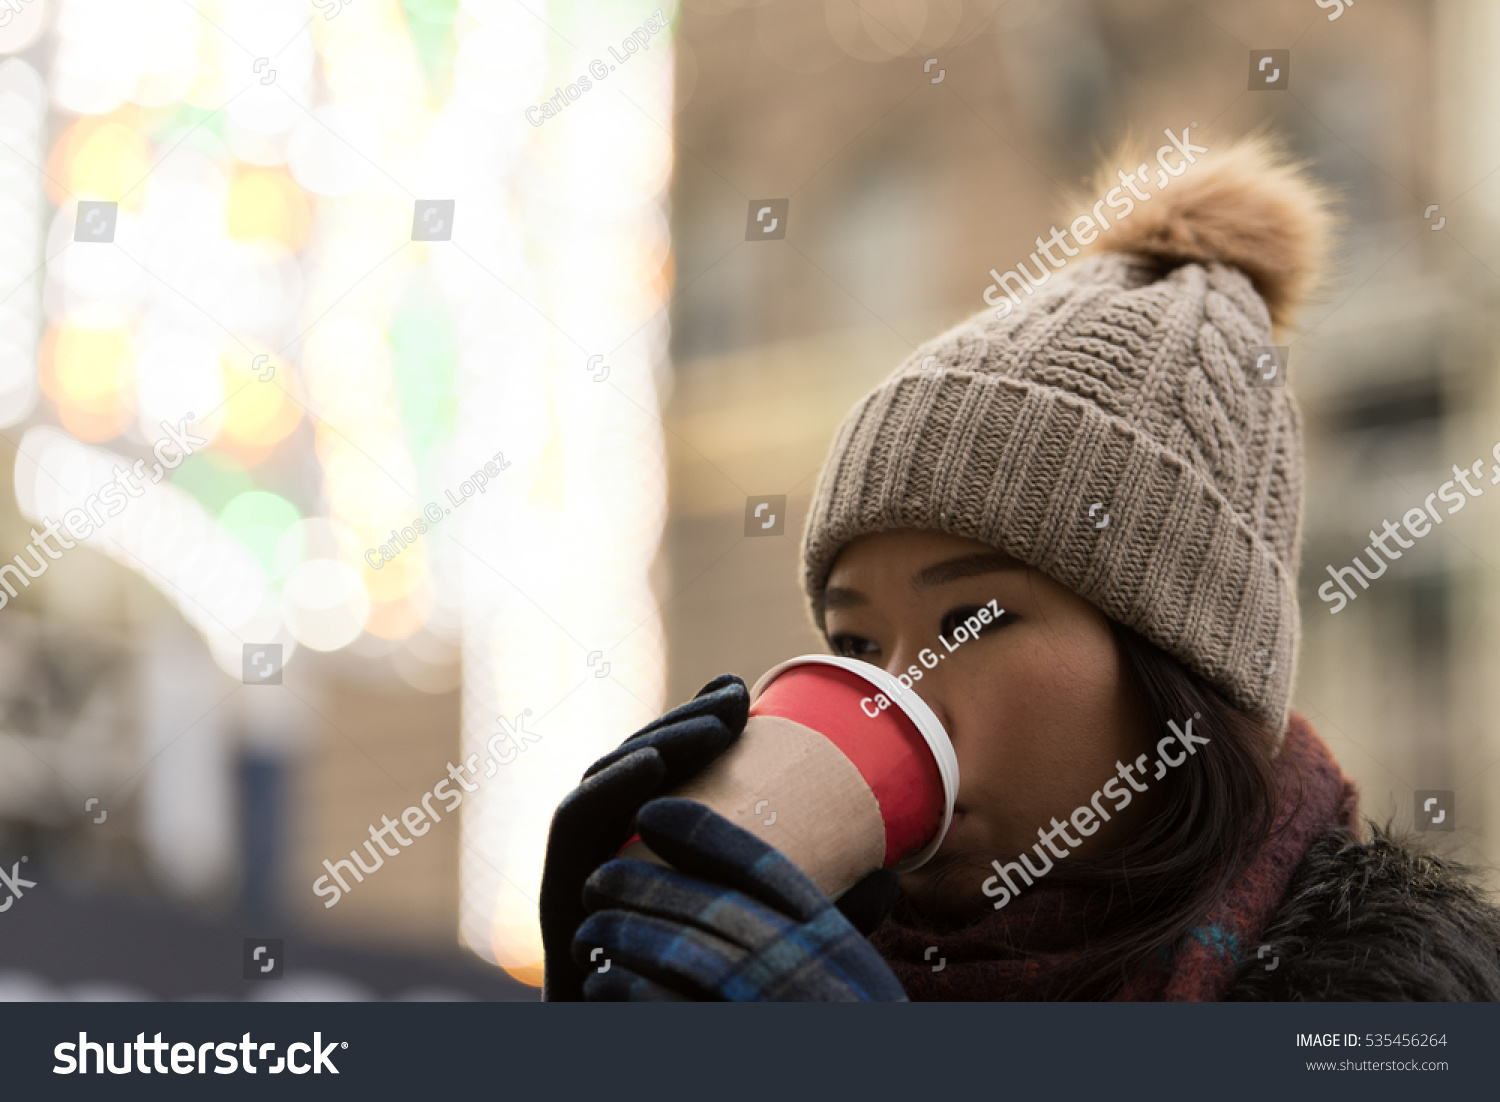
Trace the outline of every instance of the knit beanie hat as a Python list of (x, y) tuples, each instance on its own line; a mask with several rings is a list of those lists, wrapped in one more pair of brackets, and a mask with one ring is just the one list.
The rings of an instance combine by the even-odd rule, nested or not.
[(804, 586), (819, 630), (826, 631), (821, 599), (834, 561), (845, 544), (863, 534), (906, 528), (938, 530), (983, 541), (1043, 572), (1160, 647), (1219, 689), (1234, 706), (1283, 731), (1300, 633), (1296, 590), (1303, 492), (1301, 422), (1274, 344), (1321, 271), (1331, 223), (1327, 193), (1259, 137), (1217, 153), (1190, 144), (1182, 158), (1166, 147), (1154, 190), (1142, 163), (1135, 188), (1102, 173), (1094, 194), (1072, 211), (1094, 213), (1071, 223), (1075, 241), (1092, 240), (1089, 222), (1103, 223), (1093, 251), (1030, 257), (986, 293), (989, 308), (923, 345), (851, 411), (839, 429), (818, 483), (802, 545)]

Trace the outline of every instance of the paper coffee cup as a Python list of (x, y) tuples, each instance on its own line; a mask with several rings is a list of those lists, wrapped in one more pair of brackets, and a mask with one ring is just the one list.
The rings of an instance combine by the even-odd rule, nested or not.
[[(697, 800), (782, 852), (831, 897), (836, 897), (870, 872), (883, 867), (905, 872), (923, 865), (938, 849), (950, 823), (958, 785), (957, 760), (940, 721), (922, 699), (891, 674), (871, 664), (834, 656), (808, 655), (785, 661), (763, 675), (753, 688), (749, 719), (739, 740), (704, 773), (671, 795)], [(654, 858), (637, 840), (620, 851), (622, 856)]]

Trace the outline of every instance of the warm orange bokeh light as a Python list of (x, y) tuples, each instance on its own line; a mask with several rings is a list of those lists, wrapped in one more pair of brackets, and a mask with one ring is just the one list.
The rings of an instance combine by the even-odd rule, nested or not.
[[(281, 359), (267, 352), (267, 359), (258, 363), (253, 371), (245, 362), (245, 351), (237, 346), (220, 358), (223, 366), (225, 403), (222, 413), (222, 423), (216, 445), (234, 456), (247, 466), (256, 466), (301, 423), (302, 406), (289, 395), (286, 388), (291, 385), (290, 369)], [(262, 379), (259, 375), (274, 367), (269, 379)]]
[(64, 325), (46, 329), (38, 357), (38, 379), (43, 393), (57, 404), (61, 423), (79, 439), (89, 442), (107, 441), (122, 433), (134, 418), (135, 355), (131, 334), (120, 329), (93, 330)]
[(128, 106), (106, 116), (83, 116), (72, 124), (54, 145), (49, 156), (45, 184), (48, 199), (55, 206), (62, 207), (72, 198), (114, 200), (127, 207), (137, 206), (144, 200), (144, 189), (135, 186), (147, 175), (150, 167), (149, 150), (139, 128), (139, 111)]
[(529, 986), (540, 988), (543, 984), (544, 976), (544, 965), (542, 961), (537, 961), (527, 965), (502, 965), (504, 971), (518, 981)]

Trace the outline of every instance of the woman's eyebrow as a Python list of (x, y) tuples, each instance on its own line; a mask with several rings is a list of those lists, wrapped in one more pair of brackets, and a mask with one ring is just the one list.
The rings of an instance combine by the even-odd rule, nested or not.
[(1026, 565), (1001, 551), (976, 553), (949, 560), (926, 567), (911, 578), (911, 586), (916, 589), (940, 585), (970, 577), (1010, 570), (1024, 570)]
[(829, 587), (822, 597), (821, 606), (824, 611), (841, 608), (847, 608), (863, 606), (869, 603), (865, 595), (855, 589), (843, 587)]

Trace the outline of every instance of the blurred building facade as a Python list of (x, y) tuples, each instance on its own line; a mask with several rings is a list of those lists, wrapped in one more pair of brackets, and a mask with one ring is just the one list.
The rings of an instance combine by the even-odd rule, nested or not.
[[(990, 267), (1006, 269), (1066, 214), (1062, 199), (1120, 139), (1198, 123), (1197, 140), (1221, 145), (1266, 124), (1341, 195), (1345, 229), (1330, 285), (1290, 339), (1290, 383), (1303, 406), (1308, 466), (1301, 598), (1305, 633), (1294, 699), (1362, 788), (1366, 816), (1409, 830), (1417, 825), (1416, 790), (1454, 791), (1459, 829), (1421, 837), (1500, 880), (1500, 712), (1497, 703), (1500, 498), (1480, 498), (1335, 616), (1317, 594), (1328, 564), (1347, 565), (1377, 531), (1481, 456), (1487, 484), (1500, 431), (1500, 350), (1490, 317), (1500, 269), (1497, 89), (1487, 57), (1500, 39), (1492, 4), (1459, 2), (1370, 10), (1293, 0), (1256, 4), (1091, 0), (940, 5), (689, 3), (674, 210), (679, 273), (674, 320), (677, 380), (670, 412), (673, 501), (667, 546), (674, 588), (665, 609), (671, 646), (669, 697), (682, 700), (723, 669), (753, 677), (789, 654), (821, 648), (801, 601), (796, 547), (819, 465), (842, 415), (921, 341), (981, 308)], [(739, 212), (761, 197), (790, 198), (785, 241), (743, 241)], [(745, 497), (786, 493), (790, 512), (783, 537), (745, 538)], [(1291, 79), (1286, 91), (1250, 91), (1248, 56), (1259, 48), (1291, 49)]]

